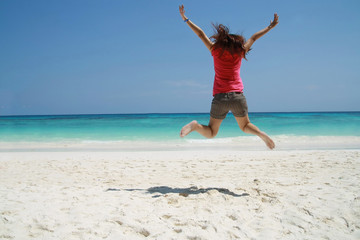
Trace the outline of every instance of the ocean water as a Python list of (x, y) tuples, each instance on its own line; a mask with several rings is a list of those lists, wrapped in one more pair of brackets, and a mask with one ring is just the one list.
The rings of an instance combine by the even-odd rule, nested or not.
[[(200, 123), (207, 124), (209, 120), (209, 114), (198, 113), (182, 114), (114, 114), (80, 115), (18, 116), (0, 116), (0, 143), (35, 142), (39, 143), (50, 142), (56, 143), (71, 142), (123, 142), (142, 142), (142, 144), (151, 142), (164, 143), (181, 143), (185, 142), (191, 144), (204, 143), (204, 138), (195, 132), (182, 139), (178, 136), (182, 126), (195, 119)], [(250, 121), (275, 139), (282, 140), (296, 137), (304, 139), (312, 137), (320, 137), (324, 140), (336, 137), (338, 142), (344, 139), (350, 142), (354, 139), (360, 139), (360, 112), (313, 112), (309, 113), (249, 113)], [(239, 128), (231, 112), (223, 122), (217, 137), (211, 141), (224, 142), (242, 142), (238, 139), (250, 139), (248, 135), (243, 133)]]

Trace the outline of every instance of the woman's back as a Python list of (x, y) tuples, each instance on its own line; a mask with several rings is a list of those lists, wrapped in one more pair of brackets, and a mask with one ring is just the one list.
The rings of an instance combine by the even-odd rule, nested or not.
[(240, 70), (242, 59), (241, 54), (235, 54), (237, 53), (232, 54), (228, 51), (220, 48), (214, 47), (211, 52), (214, 60), (215, 79), (214, 80), (213, 95), (220, 93), (237, 92), (242, 92), (244, 87), (240, 75)]

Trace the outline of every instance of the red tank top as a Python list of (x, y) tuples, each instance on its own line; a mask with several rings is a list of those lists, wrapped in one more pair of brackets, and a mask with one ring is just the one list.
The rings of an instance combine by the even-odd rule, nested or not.
[(213, 48), (211, 52), (214, 60), (215, 77), (214, 81), (213, 90), (213, 95), (220, 93), (235, 92), (242, 92), (244, 87), (240, 75), (240, 70), (242, 58), (241, 56), (237, 54), (231, 55), (231, 53), (225, 50), (225, 51), (219, 48)]

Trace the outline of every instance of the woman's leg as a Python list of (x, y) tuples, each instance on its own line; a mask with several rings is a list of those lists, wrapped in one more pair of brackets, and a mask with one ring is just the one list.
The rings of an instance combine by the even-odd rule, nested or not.
[(248, 115), (244, 116), (246, 117), (235, 117), (238, 124), (241, 130), (246, 133), (256, 135), (260, 137), (266, 144), (270, 149), (273, 149), (275, 147), (275, 143), (273, 141), (266, 133), (259, 130), (254, 124), (250, 123), (250, 121)]
[(180, 133), (180, 137), (184, 137), (193, 131), (196, 131), (202, 135), (207, 138), (212, 138), (216, 136), (218, 132), (220, 126), (223, 120), (224, 119), (217, 119), (210, 117), (210, 120), (208, 126), (202, 125), (200, 124), (195, 120), (186, 125), (182, 128)]

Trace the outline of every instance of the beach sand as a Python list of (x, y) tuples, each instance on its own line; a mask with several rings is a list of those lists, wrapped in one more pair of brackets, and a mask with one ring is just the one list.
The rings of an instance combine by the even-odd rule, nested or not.
[(360, 239), (360, 150), (234, 151), (209, 150), (205, 151), (151, 151), (129, 152), (103, 151), (91, 152), (62, 151), (42, 152), (0, 152), (0, 239), (188, 239)]

